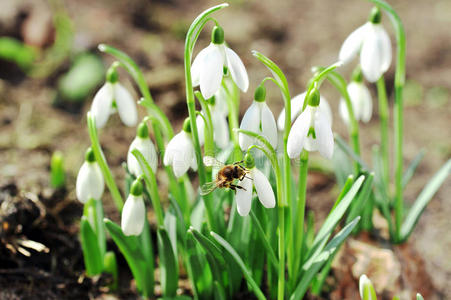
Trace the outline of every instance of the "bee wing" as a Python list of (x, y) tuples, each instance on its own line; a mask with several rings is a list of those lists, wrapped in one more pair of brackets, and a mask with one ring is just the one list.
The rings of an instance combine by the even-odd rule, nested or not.
[(214, 167), (221, 168), (225, 164), (219, 161), (215, 158), (211, 156), (204, 156), (203, 161), (204, 165), (208, 167)]
[(204, 184), (201, 187), (200, 195), (204, 196), (210, 193), (217, 188), (217, 184), (214, 182), (208, 182)]

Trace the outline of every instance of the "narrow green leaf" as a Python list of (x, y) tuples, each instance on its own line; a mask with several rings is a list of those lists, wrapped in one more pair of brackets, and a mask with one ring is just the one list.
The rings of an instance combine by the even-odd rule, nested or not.
[(334, 255), (346, 238), (352, 231), (359, 221), (361, 217), (358, 217), (344, 227), (341, 231), (334, 236), (334, 237), (326, 246), (321, 252), (313, 256), (304, 264), (303, 269), (303, 275), (294, 292), (291, 296), (289, 300), (295, 300), (302, 299), (306, 292), (310, 283), (313, 278), (325, 263)]
[(97, 237), (92, 228), (86, 216), (82, 216), (81, 220), (80, 229), (80, 235), (81, 243), (86, 270), (87, 276), (92, 276), (97, 275), (101, 273), (103, 269), (103, 258), (100, 252), (99, 245), (98, 247)]
[(118, 288), (118, 269), (116, 257), (115, 253), (112, 251), (108, 251), (104, 256), (104, 272), (111, 275), (112, 277), (112, 281), (109, 287), (112, 291), (116, 291)]
[(165, 297), (174, 297), (176, 294), (178, 283), (178, 272), (179, 268), (175, 252), (171, 243), (168, 233), (164, 227), (160, 227), (157, 232), (158, 250), (160, 262), (160, 270), (161, 280), (162, 292)]
[(103, 206), (101, 201), (91, 198), (84, 204), (83, 213), (91, 223), (92, 225), (92, 229), (96, 235), (100, 253), (103, 258), (106, 252), (106, 236), (105, 229), (103, 221), (104, 216), (103, 211)]
[(411, 208), (404, 222), (401, 227), (401, 240), (405, 242), (411, 233), (424, 209), (429, 202), (440, 187), (451, 172), (451, 160), (450, 158), (425, 186), (417, 198), (414, 204)]
[(214, 281), (214, 299), (217, 300), (226, 300), (227, 298), (225, 293), (224, 290), (221, 285), (218, 281)]
[(352, 186), (354, 182), (354, 177), (353, 175), (349, 175), (344, 183), (344, 184), (340, 193), (329, 214), (329, 215), (332, 214), (336, 207), (341, 201), (348, 192)]
[(335, 140), (338, 146), (339, 147), (354, 160), (358, 162), (362, 167), (363, 169), (367, 171), (371, 171), (371, 167), (370, 169), (368, 166), (362, 159), (359, 155), (355, 153), (353, 149), (351, 149), (349, 145), (337, 134), (335, 134)]
[(107, 219), (104, 219), (105, 225), (112, 238), (125, 258), (131, 270), (139, 291), (146, 297), (150, 297), (153, 295), (154, 285), (153, 270), (149, 270), (147, 266), (146, 256), (142, 252), (139, 240), (137, 236), (125, 236), (119, 226), (113, 222)]
[(53, 188), (58, 189), (64, 187), (65, 183), (65, 176), (64, 163), (63, 156), (62, 152), (58, 151), (55, 151), (52, 156), (51, 158), (50, 169), (50, 184)]
[(239, 266), (242, 272), (248, 283), (251, 287), (255, 295), (258, 299), (265, 300), (266, 298), (261, 290), (252, 277), (252, 276), (250, 272), (241, 258), (235, 250), (229, 243), (220, 236), (214, 232), (211, 232), (211, 234), (216, 241), (223, 246), (227, 253), (231, 255), (235, 261)]
[(267, 253), (270, 260), (274, 267), (277, 268), (278, 266), (278, 261), (275, 254), (274, 250), (269, 243), (269, 242), (258, 219), (253, 211), (251, 210), (250, 214), (254, 223), (257, 232), (260, 237), (261, 241), (262, 241)]
[(335, 208), (332, 214), (329, 215), (324, 222), (323, 225), (316, 236), (312, 247), (305, 258), (309, 258), (312, 254), (321, 249), (322, 245), (324, 245), (327, 238), (336, 226), (339, 221), (342, 217), (351, 203), (361, 186), (366, 176), (361, 175), (355, 182), (348, 192), (340, 202)]
[(363, 184), (361, 189), (358, 195), (354, 201), (346, 219), (346, 223), (347, 223), (354, 219), (358, 216), (362, 216), (363, 212), (363, 210), (371, 193), (372, 189), (372, 185), (374, 176), (374, 173), (370, 173), (370, 175), (368, 176)]
[(426, 152), (423, 148), (415, 157), (410, 164), (404, 173), (402, 183), (404, 189), (414, 174), (418, 166), (424, 157)]
[(193, 239), (186, 239), (186, 252), (187, 250), (189, 264), (186, 265), (190, 268), (194, 293), (198, 298), (203, 299), (211, 299), (212, 295), (212, 275), (206, 259), (205, 254), (196, 244)]
[(417, 293), (416, 298), (416, 300), (424, 300), (423, 296), (421, 294)]

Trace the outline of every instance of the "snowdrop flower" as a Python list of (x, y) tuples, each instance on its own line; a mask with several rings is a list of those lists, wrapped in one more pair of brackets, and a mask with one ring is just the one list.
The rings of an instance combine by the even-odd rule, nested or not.
[[(304, 92), (291, 99), (291, 123), (301, 114), (304, 104), (305, 100), (306, 92)], [(329, 104), (327, 100), (321, 95), (318, 110), (320, 110), (324, 113), (330, 124), (332, 124), (332, 112)], [(281, 112), (278, 118), (277, 123), (278, 129), (283, 132), (285, 125), (285, 107)]]
[(265, 208), (275, 208), (275, 198), (274, 193), (270, 184), (267, 178), (260, 170), (256, 168), (253, 158), (248, 152), (245, 157), (245, 165), (248, 170), (248, 174), (244, 178), (239, 184), (236, 193), (237, 209), (238, 213), (242, 216), (247, 216), (250, 211), (252, 203), (253, 186), (254, 186), (259, 200)]
[[(367, 87), (364, 85), (360, 70), (357, 70), (354, 74), (351, 83), (347, 87), (347, 91), (349, 95), (351, 102), (355, 119), (358, 121), (362, 121), (366, 123), (371, 119), (372, 111), (372, 100), (371, 95)], [(339, 106), (339, 112), (341, 117), (346, 124), (349, 125), (349, 113), (344, 98), (341, 99)]]
[(136, 138), (132, 142), (129, 148), (127, 156), (127, 164), (129, 171), (137, 177), (143, 174), (143, 172), (140, 166), (138, 161), (132, 153), (132, 150), (136, 149), (140, 151), (143, 155), (146, 160), (154, 173), (157, 171), (157, 155), (154, 144), (152, 142), (149, 137), (149, 133), (148, 128), (145, 122), (143, 122), (138, 126)]
[[(267, 105), (265, 101), (266, 92), (264, 86), (260, 85), (256, 90), (254, 96), (254, 101), (245, 113), (240, 125), (240, 129), (254, 132), (265, 137), (275, 149), (278, 141), (277, 136), (277, 125), (273, 114)], [(239, 137), (239, 143), (242, 150), (247, 150), (249, 146), (258, 143), (254, 138), (240, 132)]]
[(387, 33), (381, 24), (381, 13), (379, 9), (374, 7), (370, 15), (369, 21), (354, 31), (347, 37), (342, 46), (339, 53), (339, 59), (345, 63), (349, 62), (351, 60), (360, 52), (360, 63), (364, 75), (367, 80), (371, 82), (376, 82), (388, 69), (391, 63), (392, 58), (391, 45), (389, 37)]
[(105, 125), (110, 115), (117, 111), (123, 123), (128, 126), (134, 126), (137, 124), (138, 116), (135, 100), (126, 88), (118, 82), (118, 75), (116, 69), (116, 65), (113, 64), (108, 71), (106, 77), (106, 82), (99, 90), (94, 97), (91, 109), (91, 111), (94, 115), (97, 128), (103, 128)]
[(133, 183), (130, 190), (130, 193), (123, 207), (121, 219), (121, 227), (123, 232), (126, 236), (135, 235), (140, 235), (143, 229), (145, 219), (146, 215), (145, 206), (142, 193), (143, 193), (143, 187), (139, 179), (136, 179)]
[[(226, 148), (230, 141), (229, 130), (227, 119), (228, 111), (227, 100), (225, 92), (223, 88), (220, 88), (215, 94), (214, 96), (207, 100), (210, 104), (210, 109), (213, 126), (213, 132), (214, 140), (217, 146), (222, 149)], [(200, 146), (204, 144), (205, 135), (204, 137), (205, 125), (204, 119), (199, 115), (196, 120), (198, 130)]]
[(173, 169), (175, 176), (179, 177), (186, 173), (190, 167), (195, 171), (197, 168), (197, 160), (195, 154), (195, 150), (192, 142), (191, 135), (191, 130), (190, 121), (188, 117), (184, 122), (183, 129), (170, 140), (167, 146), (163, 161), (166, 166), (171, 165)]
[(214, 26), (212, 33), (212, 36), (210, 45), (199, 52), (192, 65), (191, 71), (192, 75), (192, 82), (194, 87), (200, 85), (200, 90), (204, 98), (207, 99), (213, 96), (218, 90), (221, 84), (224, 73), (224, 67), (227, 67), (230, 72), (232, 79), (243, 92), (247, 91), (249, 84), (248, 76), (244, 65), (238, 55), (224, 44), (224, 32), (222, 28), (218, 26)]
[(367, 291), (368, 298), (365, 298), (365, 300), (377, 300), (373, 285), (369, 278), (364, 274), (360, 276), (359, 283), (359, 290), (360, 296), (362, 300), (364, 299), (365, 291), (366, 289)]
[(325, 113), (319, 108), (320, 96), (319, 92), (316, 88), (309, 97), (307, 107), (299, 116), (294, 123), (289, 134), (287, 144), (287, 150), (289, 158), (297, 158), (303, 149), (310, 151), (319, 151), (319, 153), (329, 159), (332, 157), (334, 145), (334, 140), (331, 125)]
[(85, 155), (85, 161), (79, 170), (76, 182), (76, 194), (77, 198), (80, 202), (85, 203), (90, 199), (100, 200), (104, 190), (104, 180), (99, 166), (95, 158), (93, 150), (89, 147)]

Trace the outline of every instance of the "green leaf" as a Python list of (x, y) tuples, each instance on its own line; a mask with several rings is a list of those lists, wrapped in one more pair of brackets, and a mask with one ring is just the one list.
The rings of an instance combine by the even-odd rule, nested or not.
[(158, 250), (160, 262), (160, 270), (162, 291), (164, 296), (169, 297), (175, 297), (178, 285), (178, 269), (179, 271), (178, 262), (176, 256), (176, 252), (171, 243), (168, 233), (165, 228), (161, 227), (157, 230)]
[(103, 219), (104, 218), (102, 202), (98, 200), (91, 198), (84, 204), (83, 213), (91, 223), (93, 225), (92, 230), (96, 234), (98, 246), (99, 246), (100, 253), (103, 258), (106, 252), (106, 236), (104, 224)]
[(187, 264), (188, 270), (191, 274), (194, 293), (198, 298), (203, 299), (211, 299), (212, 295), (212, 284), (213, 284), (211, 271), (205, 256), (205, 254), (196, 244), (193, 239), (186, 239), (186, 250), (188, 255), (188, 259), (189, 263)]
[(327, 239), (336, 226), (339, 221), (342, 217), (351, 203), (361, 186), (366, 176), (361, 175), (355, 182), (348, 192), (340, 202), (335, 208), (331, 214), (327, 217), (323, 224), (323, 225), (316, 236), (312, 247), (309, 251), (306, 257), (308, 258), (316, 252), (319, 252)]
[(358, 162), (362, 167), (363, 169), (367, 171), (371, 171), (371, 167), (370, 169), (368, 166), (362, 159), (359, 155), (355, 153), (353, 149), (351, 149), (347, 143), (337, 134), (335, 136), (335, 140), (337, 144), (338, 147), (340, 148), (354, 160)]
[(401, 227), (401, 240), (405, 242), (411, 233), (424, 209), (429, 202), (451, 172), (451, 158), (445, 164), (433, 177), (427, 184), (423, 189), (420, 194), (417, 198), (414, 204), (411, 208), (404, 222)]
[(116, 291), (118, 288), (118, 270), (116, 256), (114, 252), (112, 251), (108, 251), (104, 256), (104, 272), (112, 275), (112, 281), (109, 287), (112, 291)]
[(424, 300), (423, 296), (421, 294), (417, 293), (416, 298), (416, 300)]
[(52, 156), (51, 158), (50, 169), (50, 184), (53, 188), (58, 189), (64, 187), (65, 183), (65, 176), (64, 165), (63, 156), (61, 152), (59, 151), (55, 151)]
[(108, 219), (104, 219), (105, 225), (112, 238), (125, 258), (131, 270), (138, 289), (145, 297), (151, 297), (153, 294), (154, 286), (153, 269), (148, 268), (148, 265), (146, 256), (143, 252), (139, 240), (137, 236), (125, 236), (119, 226)]
[(407, 169), (404, 173), (402, 181), (403, 188), (405, 188), (408, 183), (414, 174), (418, 166), (424, 157), (424, 156), (426, 152), (423, 148), (415, 157), (410, 164)]
[(98, 246), (97, 237), (92, 228), (86, 216), (82, 216), (81, 220), (80, 229), (80, 235), (81, 243), (86, 270), (87, 276), (92, 276), (97, 275), (101, 273), (103, 269), (103, 257)]
[(274, 267), (277, 268), (278, 266), (278, 261), (275, 254), (273, 249), (270, 244), (262, 227), (257, 217), (253, 211), (251, 210), (250, 214), (254, 223), (255, 227), (256, 230), (259, 236), (261, 241), (262, 241), (267, 253), (270, 260)]
[(354, 219), (358, 216), (362, 216), (363, 212), (363, 210), (371, 193), (373, 180), (374, 176), (374, 173), (370, 173), (370, 174), (366, 179), (358, 195), (355, 200), (354, 200), (350, 210), (347, 217), (346, 222), (347, 223)]
[(352, 231), (359, 221), (361, 217), (358, 217), (344, 227), (341, 231), (334, 236), (334, 237), (326, 246), (322, 251), (314, 255), (304, 264), (303, 269), (303, 275), (294, 292), (291, 296), (289, 300), (295, 300), (302, 299), (306, 292), (311, 281), (325, 263), (334, 255), (346, 238)]
[(251, 272), (250, 272), (241, 258), (238, 254), (229, 243), (220, 236), (214, 232), (211, 232), (211, 234), (216, 241), (220, 244), (222, 245), (229, 255), (231, 255), (242, 271), (245, 278), (252, 289), (255, 295), (258, 299), (265, 300), (266, 298), (261, 290), (257, 284), (252, 277)]
[(25, 44), (20, 41), (10, 37), (0, 37), (0, 58), (5, 60), (10, 61), (18, 65), (21, 69), (26, 70), (30, 69), (37, 55), (37, 51), (32, 47)]

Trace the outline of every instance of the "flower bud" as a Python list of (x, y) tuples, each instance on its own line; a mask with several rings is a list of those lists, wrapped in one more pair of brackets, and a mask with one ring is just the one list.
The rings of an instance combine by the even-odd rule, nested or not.
[(211, 42), (214, 44), (223, 44), (224, 42), (224, 32), (221, 26), (215, 26), (212, 31)]

